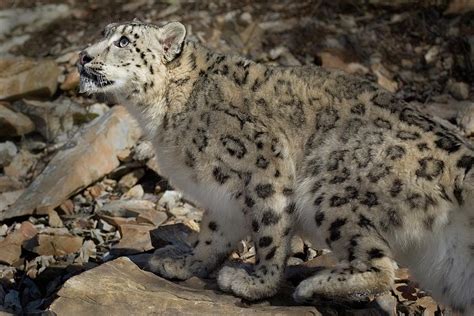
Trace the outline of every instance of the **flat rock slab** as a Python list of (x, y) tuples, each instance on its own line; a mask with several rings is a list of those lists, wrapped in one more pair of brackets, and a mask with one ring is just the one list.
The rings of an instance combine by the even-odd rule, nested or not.
[(166, 315), (286, 315), (322, 315), (315, 307), (307, 306), (244, 306), (239, 298), (212, 290), (184, 286), (173, 283), (141, 269), (127, 258), (122, 257), (109, 262), (69, 279), (58, 293), (59, 298), (52, 303), (49, 310), (59, 315), (127, 315), (149, 315), (153, 314)]

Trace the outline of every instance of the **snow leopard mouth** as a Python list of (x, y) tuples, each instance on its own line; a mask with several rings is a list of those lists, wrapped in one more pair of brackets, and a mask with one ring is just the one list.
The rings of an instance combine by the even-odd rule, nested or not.
[(113, 84), (114, 84), (114, 80), (109, 80), (103, 75), (91, 69), (88, 69), (84, 67), (80, 67), (80, 92), (87, 92), (96, 88), (104, 88)]

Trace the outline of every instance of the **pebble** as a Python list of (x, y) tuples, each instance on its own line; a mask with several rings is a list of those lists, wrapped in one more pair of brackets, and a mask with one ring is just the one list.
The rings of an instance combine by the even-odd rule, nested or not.
[(176, 208), (177, 206), (181, 204), (182, 195), (181, 193), (177, 191), (168, 190), (163, 193), (163, 194), (158, 203), (159, 206), (166, 208), (169, 210)]
[(7, 142), (0, 143), (0, 166), (5, 166), (9, 164), (13, 159), (17, 153), (17, 148), (14, 143), (10, 141), (5, 141)]
[(448, 86), (448, 90), (451, 95), (455, 98), (459, 100), (467, 100), (469, 97), (469, 86), (467, 83), (463, 82), (451, 82)]

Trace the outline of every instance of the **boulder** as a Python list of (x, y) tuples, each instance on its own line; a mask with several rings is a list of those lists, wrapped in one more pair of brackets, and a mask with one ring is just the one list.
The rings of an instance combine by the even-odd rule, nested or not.
[(43, 171), (30, 185), (15, 203), (6, 211), (0, 213), (0, 220), (31, 214), (46, 214), (51, 210), (63, 203), (68, 197), (94, 182), (118, 167), (120, 163), (116, 154), (123, 149), (132, 147), (142, 134), (135, 121), (122, 106), (117, 106), (92, 122), (63, 150), (57, 153)]

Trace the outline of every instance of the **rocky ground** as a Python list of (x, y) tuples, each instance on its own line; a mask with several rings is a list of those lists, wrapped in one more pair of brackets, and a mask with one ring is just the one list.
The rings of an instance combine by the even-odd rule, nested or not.
[[(37, 313), (86, 315), (95, 314), (142, 314), (146, 313), (181, 314), (238, 314), (385, 315), (451, 315), (450, 311), (437, 303), (411, 279), (408, 271), (402, 267), (397, 271), (397, 281), (390, 292), (367, 302), (354, 305), (338, 304), (311, 306), (294, 306), (289, 294), (303, 277), (321, 267), (335, 265), (329, 251), (313, 248), (296, 237), (293, 243), (286, 284), (275, 298), (252, 304), (219, 292), (213, 279), (193, 279), (179, 283), (171, 283), (139, 268), (154, 249), (170, 243), (184, 246), (195, 238), (203, 211), (187, 201), (160, 176), (160, 171), (147, 142), (142, 140), (140, 130), (122, 106), (103, 99), (78, 95), (78, 74), (74, 66), (79, 49), (99, 38), (101, 29), (109, 22), (137, 17), (148, 22), (181, 21), (187, 25), (191, 37), (220, 52), (239, 53), (259, 62), (284, 65), (303, 65), (312, 64), (341, 69), (373, 80), (402, 98), (454, 125), (467, 137), (474, 136), (474, 4), (473, 0), (417, 1), (413, 0), (319, 1), (194, 1), (190, 0), (86, 1), (23, 1), (4, 0), (0, 7), (0, 313), (31, 314)], [(230, 260), (252, 264), (255, 250), (249, 241), (243, 241)]]

